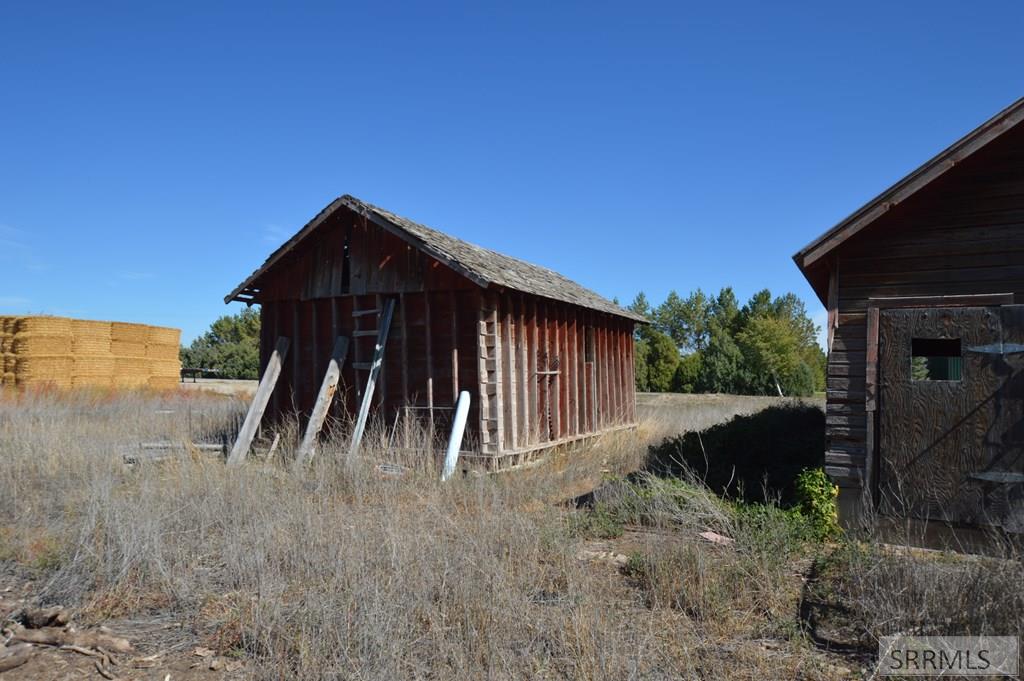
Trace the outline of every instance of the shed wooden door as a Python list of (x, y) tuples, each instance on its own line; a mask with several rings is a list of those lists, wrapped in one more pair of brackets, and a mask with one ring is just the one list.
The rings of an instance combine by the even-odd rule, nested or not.
[(1021, 498), (1024, 479), (1021, 452), (1024, 424), (1023, 353), (1014, 354), (1012, 343), (1024, 343), (1024, 309), (1020, 306), (881, 310), (879, 321), (879, 462), (878, 479), (880, 510), (886, 514), (934, 519), (955, 523), (1001, 525), (1012, 531), (1024, 531)]

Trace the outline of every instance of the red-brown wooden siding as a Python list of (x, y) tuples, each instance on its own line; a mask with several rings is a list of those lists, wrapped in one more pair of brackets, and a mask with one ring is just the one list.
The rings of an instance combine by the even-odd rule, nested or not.
[(868, 412), (865, 408), (866, 314), (871, 298), (1011, 293), (1024, 300), (1024, 130), (1012, 130), (889, 213), (831, 253), (824, 265), (837, 273), (838, 301), (838, 323), (828, 364), (827, 391), (828, 471), (845, 485), (858, 486), (865, 473)]

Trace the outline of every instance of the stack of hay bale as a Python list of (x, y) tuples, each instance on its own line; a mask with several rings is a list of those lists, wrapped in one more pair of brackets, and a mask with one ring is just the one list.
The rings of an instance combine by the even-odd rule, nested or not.
[(174, 388), (179, 380), (180, 365), (178, 359), (180, 330), (117, 322), (78, 320), (56, 317), (0, 317), (0, 357), (2, 361), (2, 385), (24, 387), (48, 385), (61, 388), (95, 387)]

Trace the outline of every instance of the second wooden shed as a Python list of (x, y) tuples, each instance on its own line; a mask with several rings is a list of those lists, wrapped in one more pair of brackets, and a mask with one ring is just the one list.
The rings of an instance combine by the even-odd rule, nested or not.
[(1024, 293), (1024, 100), (1020, 100), (965, 136), (797, 253), (794, 259), (828, 310), (827, 436), (826, 471), (840, 484), (840, 518), (849, 526), (877, 514), (1024, 532), (1024, 306), (1017, 305)]

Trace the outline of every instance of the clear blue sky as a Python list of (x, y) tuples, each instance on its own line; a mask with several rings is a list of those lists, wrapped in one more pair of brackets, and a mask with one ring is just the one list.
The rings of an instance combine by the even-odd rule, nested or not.
[(733, 285), (742, 299), (761, 287), (802, 295), (818, 320), (824, 313), (789, 257), (793, 252), (943, 147), (1024, 93), (1023, 6), (1020, 2), (931, 2), (867, 3), (503, 3), (504, 9), (433, 2), (408, 5), (321, 3), (4, 3), (0, 11), (0, 313), (36, 312), (181, 326), (187, 341), (228, 310), (221, 298), (336, 195), (350, 193), (474, 242), (554, 268), (609, 297), (628, 301), (641, 288), (657, 303), (670, 291)]

